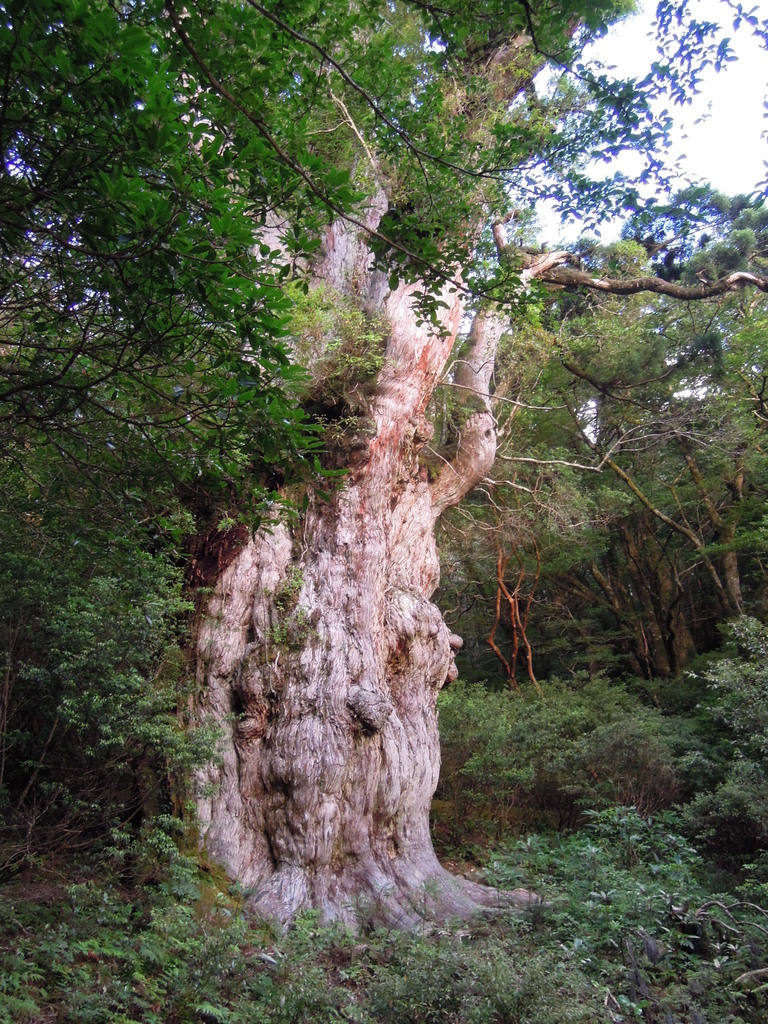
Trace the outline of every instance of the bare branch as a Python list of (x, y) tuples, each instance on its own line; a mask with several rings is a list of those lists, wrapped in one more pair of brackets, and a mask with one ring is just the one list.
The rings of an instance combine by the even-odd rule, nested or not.
[[(506, 479), (497, 480), (487, 477), (482, 480), (482, 484), (495, 488), (503, 486), (507, 486), (519, 491), (535, 496), (536, 492), (533, 488), (520, 484), (515, 481)], [(493, 503), (497, 510), (501, 510), (497, 506)], [(484, 489), (482, 493), (489, 494)]]
[[(496, 394), (484, 395), (483, 390), (466, 385), (460, 384), (450, 380), (442, 379), (439, 383), (441, 387), (446, 387), (466, 391), (484, 398), (487, 398), (491, 403), (498, 402), (511, 405), (515, 407), (535, 411), (558, 411), (564, 409), (565, 406), (534, 405), (504, 396)], [(449, 367), (446, 372), (450, 373), (459, 360), (455, 360)]]
[(760, 979), (768, 977), (768, 967), (755, 970), (749, 971), (742, 974), (735, 979), (735, 984), (739, 984), (745, 981), (755, 979)]
[[(498, 458), (503, 461), (525, 463), (539, 466), (556, 465), (594, 472), (601, 472), (605, 463), (605, 459), (598, 465), (589, 465), (567, 460), (555, 459), (539, 459), (528, 457), (524, 457), (504, 455), (499, 455)], [(500, 481), (503, 483), (509, 483), (506, 481)]]
[(339, 108), (343, 115), (344, 121), (354, 133), (361, 145), (364, 151), (374, 173), (378, 176), (378, 165), (369, 147), (360, 131), (356, 125), (345, 103), (341, 97), (337, 97), (331, 90), (330, 95), (332, 100)]

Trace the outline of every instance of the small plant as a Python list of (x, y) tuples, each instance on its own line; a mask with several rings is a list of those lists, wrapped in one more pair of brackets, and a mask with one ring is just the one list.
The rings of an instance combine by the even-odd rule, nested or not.
[(297, 606), (304, 579), (303, 571), (299, 566), (291, 565), (285, 576), (271, 595), (274, 607), (273, 622), (266, 634), (266, 642), (280, 646), (288, 646), (292, 648), (301, 648), (314, 633), (314, 627), (307, 609)]
[(593, 814), (587, 830), (565, 836), (535, 834), (502, 849), (492, 860), (491, 880), (505, 889), (523, 885), (537, 892), (543, 901), (530, 907), (521, 925), (547, 949), (557, 949), (605, 991), (605, 1003), (625, 1020), (652, 1014), (652, 1019), (697, 1019), (762, 1024), (768, 1004), (754, 968), (764, 949), (768, 911), (730, 896), (710, 893), (698, 877), (701, 858), (680, 833), (680, 818), (671, 813), (645, 818), (636, 809), (615, 807)]
[(306, 389), (308, 398), (329, 407), (339, 402), (345, 403), (353, 412), (359, 412), (358, 404), (383, 367), (387, 333), (385, 324), (381, 319), (369, 316), (348, 297), (324, 284), (305, 292), (296, 292), (291, 322), (293, 346), (297, 361), (307, 367), (310, 379)]
[(303, 570), (299, 566), (291, 565), (286, 574), (275, 590), (273, 596), (274, 603), (279, 612), (286, 613), (295, 608), (304, 580)]

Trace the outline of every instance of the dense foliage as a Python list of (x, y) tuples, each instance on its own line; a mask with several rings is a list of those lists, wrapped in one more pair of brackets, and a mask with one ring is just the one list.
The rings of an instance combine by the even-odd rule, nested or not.
[(33, 494), (88, 485), (103, 504), (123, 505), (126, 490), (146, 503), (153, 490), (184, 481), (245, 491), (259, 481), (258, 470), (266, 463), (287, 467), (303, 445), (300, 412), (284, 396), (289, 370), (281, 333), (286, 304), (279, 285), (286, 272), (284, 257), (259, 240), (259, 221), (278, 198), (257, 170), (266, 160), (253, 137), (185, 71), (181, 43), (164, 28), (161, 4), (141, 3), (125, 8), (54, 0), (33, 5), (5, 3), (0, 28), (0, 63), (4, 85), (0, 148), (3, 154), (2, 201), (0, 404), (4, 473), (22, 471)]
[(367, 907), (357, 907), (362, 932), (356, 935), (323, 925), (311, 914), (301, 919), (289, 935), (281, 937), (241, 913), (243, 893), (222, 888), (175, 851), (174, 841), (155, 842), (155, 880), (137, 889), (126, 889), (113, 879), (82, 877), (65, 885), (55, 879), (2, 893), (0, 1021), (38, 1020), (45, 1006), (64, 1021), (254, 1024), (352, 1020), (365, 1024), (448, 1024), (592, 1024), (633, 1020), (710, 1021), (719, 1024), (757, 1024), (766, 1018), (765, 961), (767, 911), (754, 901), (754, 889), (728, 894), (714, 892), (699, 880), (700, 858), (680, 834), (675, 816), (668, 813), (644, 819), (634, 809), (615, 807), (595, 815), (586, 831), (565, 836), (533, 835), (506, 844), (492, 855), (490, 876), (499, 886), (534, 885), (539, 897), (524, 912), (428, 936), (367, 930)]
[(188, 689), (181, 623), (190, 606), (182, 597), (180, 572), (163, 552), (151, 554), (125, 538), (109, 537), (72, 517), (31, 509), (22, 525), (7, 516), (3, 520), (5, 548), (0, 559), (0, 598), (2, 602), (3, 685), (0, 706), (0, 878), (6, 879), (41, 855), (57, 858), (112, 845), (160, 812), (181, 811), (185, 777), (205, 751), (212, 749), (213, 738), (188, 728), (183, 711)]
[[(588, 165), (629, 147), (657, 152), (670, 122), (649, 106), (662, 81), (680, 101), (704, 65), (728, 60), (728, 41), (661, 3), (667, 55), (644, 83), (616, 83), (582, 63), (583, 44), (627, 8), (624, 3), (274, 3), (42, 0), (0, 0), (0, 489), (0, 1021), (248, 1022), (353, 1021), (552, 1024), (633, 1019), (755, 1024), (764, 1019), (768, 873), (765, 581), (766, 304), (746, 293), (698, 307), (531, 289), (520, 302), (519, 269), (534, 240), (527, 207), (556, 186), (561, 211), (590, 218), (618, 208), (634, 214), (619, 244), (582, 243), (581, 266), (618, 277), (646, 273), (690, 283), (737, 269), (766, 269), (767, 212), (757, 201), (695, 189), (639, 212), (638, 182), (588, 177)], [(306, 917), (284, 938), (244, 915), (245, 894), (198, 859), (187, 787), (192, 771), (215, 750), (216, 736), (194, 726), (188, 652), (198, 599), (210, 581), (195, 559), (196, 538), (208, 531), (224, 548), (273, 515), (289, 481), (320, 487), (361, 425), (366, 390), (382, 368), (382, 320), (302, 280), (323, 231), (338, 216), (360, 225), (383, 183), (392, 202), (371, 243), (387, 281), (423, 280), (422, 316), (435, 314), (435, 289), (461, 265), (470, 290), (510, 302), (515, 314), (494, 386), (498, 421), (507, 444), (498, 474), (446, 530), (444, 600), (467, 639), (466, 678), (442, 695), (444, 769), (434, 817), (443, 852), (461, 864), (490, 861), (495, 883), (532, 887), (539, 895), (522, 914), (426, 937), (376, 933), (364, 900), (355, 908), (362, 934), (354, 937)], [(520, 101), (483, 120), (474, 116), (511, 71), (489, 64), (499, 39), (520, 31), (535, 40)], [(518, 252), (499, 268), (488, 236), (470, 250), (466, 228), (480, 209), (516, 214)], [(446, 382), (434, 405), (439, 438), (455, 434), (468, 409)], [(530, 83), (547, 59), (555, 70), (548, 89)], [(754, 13), (737, 6), (735, 17), (762, 29)]]
[[(719, 645), (718, 624), (742, 613), (764, 614), (765, 501), (768, 478), (765, 457), (766, 301), (748, 292), (697, 303), (683, 303), (665, 298), (597, 296), (558, 291), (543, 295), (540, 306), (508, 332), (494, 395), (505, 441), (486, 492), (455, 513), (446, 528), (446, 574), (457, 590), (445, 589), (444, 601), (459, 632), (486, 633), (497, 623), (496, 644), (510, 678), (578, 670), (623, 672), (651, 679), (679, 676), (692, 659)], [(667, 206), (628, 222), (623, 240), (607, 246), (584, 240), (580, 260), (598, 274), (630, 279), (655, 271), (687, 281), (747, 268), (763, 273), (768, 262), (768, 212), (758, 199), (724, 197), (703, 186), (683, 191)]]

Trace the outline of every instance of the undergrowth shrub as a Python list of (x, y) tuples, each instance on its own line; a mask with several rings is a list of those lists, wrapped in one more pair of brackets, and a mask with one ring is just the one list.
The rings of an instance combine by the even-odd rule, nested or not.
[(37, 519), (0, 515), (0, 605), (0, 667), (5, 681), (0, 694), (0, 881), (42, 857), (67, 856), (110, 843), (115, 829), (136, 829), (156, 814), (180, 807), (189, 771), (214, 751), (214, 737), (209, 729), (191, 729), (184, 715), (190, 686), (183, 649), (185, 617), (190, 607), (183, 596), (181, 574), (171, 554), (151, 549), (146, 537), (128, 538), (80, 522), (54, 508)]
[(443, 764), (436, 808), (447, 816), (450, 843), (458, 844), (472, 829), (499, 837), (513, 827), (570, 827), (579, 822), (585, 810), (605, 808), (615, 803), (633, 804), (646, 814), (670, 807), (679, 795), (682, 782), (679, 761), (691, 742), (684, 724), (646, 706), (620, 684), (582, 673), (567, 682), (556, 678), (541, 682), (541, 694), (528, 690), (493, 692), (480, 685), (453, 684), (440, 695), (439, 716)]
[(384, 1024), (441, 1024), (451, 1022), (466, 1024), (583, 1024), (600, 1020), (600, 1006), (595, 992), (578, 969), (547, 953), (503, 940), (498, 934), (479, 938), (446, 937), (441, 941), (427, 941), (409, 935), (394, 937), (382, 950), (383, 962), (372, 976), (368, 991), (368, 1021)]
[(576, 965), (603, 991), (604, 1004), (614, 1021), (640, 1019), (651, 1021), (706, 1021), (710, 1024), (762, 1024), (768, 1012), (768, 989), (761, 970), (768, 947), (768, 912), (749, 900), (710, 892), (698, 877), (702, 859), (681, 834), (679, 816), (669, 811), (646, 819), (633, 808), (616, 807), (590, 814), (590, 824), (577, 834), (533, 834), (503, 847), (492, 857), (490, 880), (505, 889), (523, 885), (537, 892), (541, 901), (531, 905), (517, 926), (543, 950), (558, 951), (564, 962)]
[[(55, 1010), (56, 1020), (67, 1022), (166, 1024), (205, 1019), (206, 1007), (222, 1006), (210, 1019), (229, 1020), (226, 1002), (237, 996), (240, 979), (232, 969), (243, 962), (243, 949), (250, 929), (235, 901), (213, 884), (208, 874), (200, 871), (196, 860), (180, 852), (180, 822), (169, 816), (159, 816), (128, 842), (123, 835), (111, 852), (111, 871), (81, 865), (79, 880), (67, 884), (50, 874), (15, 881), (0, 890), (0, 962), (13, 966), (7, 975), (0, 975), (0, 1023), (36, 1022), (47, 1012)], [(146, 881), (138, 887), (126, 887), (124, 866), (129, 860), (142, 866)]]
[(602, 1019), (599, 994), (576, 965), (563, 962), (557, 953), (525, 947), (499, 923), (428, 935), (374, 931), (363, 938), (337, 926), (322, 924), (316, 912), (302, 915), (288, 934), (280, 937), (244, 913), (240, 892), (218, 890), (189, 859), (178, 855), (151, 884), (130, 892), (101, 876), (66, 886), (54, 899), (28, 900), (0, 892), (0, 1023), (29, 1024), (54, 1016), (62, 1024), (316, 1024), (337, 1021), (377, 1024), (595, 1024)]
[(138, 888), (122, 888), (119, 878), (92, 875), (41, 896), (17, 882), (0, 890), (0, 1023), (32, 1024), (53, 1018), (63, 1024), (324, 1024), (335, 1021), (362, 1024), (618, 1024), (633, 1020), (718, 1024), (763, 1024), (768, 1007), (762, 969), (767, 947), (768, 913), (753, 901), (709, 893), (698, 879), (700, 858), (678, 831), (678, 819), (669, 812), (648, 820), (629, 807), (594, 813), (583, 833), (538, 835), (503, 846), (493, 855), (491, 877), (501, 887), (527, 886), (540, 896), (525, 909), (426, 935), (380, 931), (359, 935), (321, 922), (317, 913), (303, 914), (283, 937), (245, 913), (244, 893), (207, 873), (161, 838), (154, 837), (154, 848), (160, 850), (154, 877)]
[(702, 702), (716, 722), (720, 723), (727, 737), (730, 760), (712, 781), (716, 784), (697, 794), (683, 810), (685, 826), (698, 844), (724, 869), (738, 873), (747, 864), (753, 864), (753, 876), (768, 882), (768, 863), (763, 866), (768, 845), (768, 628), (753, 618), (744, 617), (729, 624), (724, 656), (718, 656), (699, 677), (707, 686)]
[(299, 389), (306, 407), (323, 424), (322, 439), (327, 448), (335, 449), (362, 443), (373, 428), (367, 417), (369, 400), (377, 378), (384, 365), (384, 352), (386, 348), (387, 326), (383, 319), (366, 313), (353, 300), (327, 285), (320, 285), (306, 291), (294, 289), (290, 345), (297, 362), (306, 368), (304, 381)]

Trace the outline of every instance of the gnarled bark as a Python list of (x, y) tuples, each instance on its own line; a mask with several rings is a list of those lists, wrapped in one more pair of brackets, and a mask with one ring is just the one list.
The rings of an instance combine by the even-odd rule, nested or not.
[(200, 780), (199, 815), (204, 846), (244, 885), (253, 889), (253, 907), (284, 922), (308, 906), (353, 924), (370, 919), (406, 928), (425, 918), (442, 920), (500, 904), (497, 892), (447, 874), (436, 860), (429, 834), (429, 808), (440, 770), (436, 704), (441, 685), (455, 677), (454, 652), (461, 644), (430, 599), (439, 579), (433, 526), (439, 512), (462, 498), (488, 470), (495, 454), (495, 426), (489, 410), (471, 415), (459, 439), (456, 456), (431, 485), (420, 471), (417, 455), (432, 433), (423, 413), (452, 348), (462, 314), (458, 294), (446, 288), (443, 331), (419, 326), (411, 304), (413, 286), (389, 292), (380, 274), (370, 269), (362, 237), (340, 223), (329, 230), (316, 277), (347, 295), (353, 280), (358, 301), (384, 310), (389, 331), (385, 358), (367, 414), (374, 425), (355, 466), (326, 503), (314, 496), (298, 528), (282, 524), (249, 540), (217, 581), (198, 640), (200, 714), (219, 723), (223, 736), (221, 763), (209, 767)]
[[(417, 459), (433, 430), (425, 419), (426, 407), (449, 357), (462, 317), (461, 290), (454, 281), (444, 286), (442, 323), (435, 329), (420, 322), (412, 304), (418, 286), (402, 284), (392, 292), (384, 275), (372, 268), (364, 229), (374, 231), (388, 204), (382, 192), (369, 205), (366, 225), (336, 222), (327, 233), (312, 279), (384, 317), (388, 333), (383, 364), (368, 400), (366, 422), (347, 475), (327, 502), (313, 496), (299, 526), (281, 525), (248, 541), (218, 580), (198, 639), (200, 714), (219, 723), (224, 737), (221, 763), (210, 767), (201, 780), (199, 803), (202, 841), (236, 878), (253, 890), (253, 907), (284, 922), (308, 906), (353, 924), (365, 919), (408, 928), (424, 918), (444, 919), (500, 904), (497, 892), (448, 875), (437, 862), (429, 836), (429, 808), (440, 768), (436, 706), (439, 688), (456, 674), (453, 656), (461, 641), (449, 632), (431, 597), (439, 581), (433, 522), (445, 509), (459, 502), (491, 469), (496, 452), (496, 431), (488, 390), (504, 319), (490, 304), (480, 309), (454, 382), (474, 398), (473, 411), (462, 427), (454, 453), (430, 484)], [(582, 273), (563, 266), (567, 253), (544, 254), (528, 260), (521, 276), (569, 285), (587, 284)], [(493, 228), (502, 259), (508, 252), (501, 222)], [(644, 282), (612, 282), (624, 291), (651, 286)], [(604, 460), (633, 489), (633, 482), (609, 459)], [(680, 531), (656, 509), (649, 510)]]

